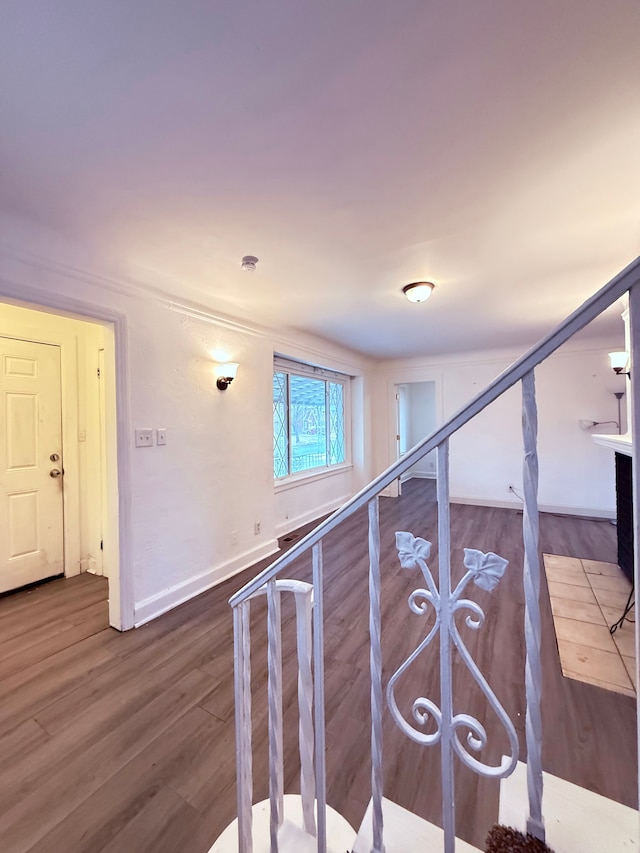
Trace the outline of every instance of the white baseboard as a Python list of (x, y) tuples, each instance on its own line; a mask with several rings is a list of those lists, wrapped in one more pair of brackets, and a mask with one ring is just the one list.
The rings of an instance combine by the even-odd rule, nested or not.
[(138, 627), (144, 624), (205, 591), (263, 559), (277, 553), (279, 549), (277, 539), (272, 539), (258, 547), (245, 552), (234, 559), (214, 568), (210, 569), (176, 585), (163, 590), (135, 604), (134, 617), (134, 627)]
[(278, 537), (283, 536), (302, 526), (311, 522), (334, 511), (340, 507), (350, 499), (351, 495), (349, 494), (333, 500), (323, 505), (314, 507), (313, 509), (293, 518), (289, 518), (282, 522), (276, 525), (275, 532)]
[(400, 479), (402, 483), (412, 479), (436, 479), (437, 477), (436, 472), (430, 472), (410, 471), (403, 474)]
[[(539, 512), (547, 512), (556, 514), (581, 516), (590, 518), (616, 519), (616, 514), (615, 510), (609, 510), (586, 507), (574, 506), (561, 506), (541, 504), (539, 507)], [(451, 496), (449, 501), (454, 504), (463, 504), (475, 506), (482, 506), (523, 510), (523, 504), (521, 501), (495, 500), (484, 498), (478, 498)]]

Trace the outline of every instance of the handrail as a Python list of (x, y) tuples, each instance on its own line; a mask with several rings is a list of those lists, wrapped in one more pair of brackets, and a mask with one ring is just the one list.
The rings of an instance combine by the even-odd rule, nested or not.
[(260, 587), (322, 538), (344, 520), (366, 505), (372, 498), (460, 428), (512, 386), (623, 295), (635, 284), (640, 282), (640, 255), (563, 321), (556, 329), (543, 338), (527, 352), (494, 379), (485, 389), (453, 415), (447, 422), (417, 444), (400, 459), (396, 461), (340, 508), (249, 582), (228, 600), (233, 608), (253, 595)]

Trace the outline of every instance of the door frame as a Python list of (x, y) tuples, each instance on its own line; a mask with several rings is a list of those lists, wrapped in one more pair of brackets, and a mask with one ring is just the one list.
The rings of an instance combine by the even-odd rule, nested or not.
[(128, 323), (125, 315), (106, 307), (65, 295), (16, 284), (0, 277), (0, 299), (27, 308), (52, 311), (76, 319), (102, 322), (113, 330), (113, 360), (115, 366), (111, 398), (115, 400), (115, 417), (111, 416), (106, 419), (106, 439), (116, 461), (116, 476), (107, 488), (109, 499), (106, 515), (108, 519), (109, 539), (117, 544), (112, 555), (114, 568), (109, 578), (109, 624), (121, 632), (134, 627), (134, 604), (132, 564), (131, 487), (130, 428), (128, 334)]

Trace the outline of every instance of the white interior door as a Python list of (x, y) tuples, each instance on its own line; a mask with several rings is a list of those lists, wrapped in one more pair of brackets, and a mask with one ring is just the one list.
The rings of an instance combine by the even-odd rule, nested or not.
[(1, 398), (0, 447), (0, 592), (23, 586), (64, 572), (63, 491), (60, 350), (58, 346), (23, 341), (0, 337), (0, 394)]

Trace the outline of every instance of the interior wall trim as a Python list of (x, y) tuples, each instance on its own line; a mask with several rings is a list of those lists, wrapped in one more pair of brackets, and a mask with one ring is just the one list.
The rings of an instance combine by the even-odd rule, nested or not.
[(101, 288), (127, 296), (153, 300), (169, 310), (242, 333), (273, 340), (278, 348), (291, 349), (310, 358), (317, 357), (321, 363), (331, 362), (338, 369), (358, 376), (373, 363), (370, 358), (336, 343), (330, 343), (331, 348), (338, 351), (338, 355), (328, 355), (326, 351), (317, 348), (313, 335), (302, 333), (293, 334), (257, 323), (250, 323), (220, 312), (194, 297), (187, 298), (169, 290), (123, 276), (107, 275), (38, 255), (23, 248), (18, 249), (0, 241), (0, 253), (10, 259), (52, 272), (85, 283), (89, 282)]
[[(115, 629), (124, 631), (134, 627), (134, 601), (131, 508), (131, 466), (130, 449), (131, 421), (129, 399), (128, 323), (125, 315), (99, 304), (13, 282), (2, 276), (0, 280), (0, 298), (9, 299), (27, 307), (53, 310), (87, 319), (111, 323), (114, 331), (116, 402), (116, 421), (118, 484), (118, 567), (117, 578), (110, 578), (111, 590), (109, 606), (110, 623)], [(115, 597), (112, 586), (115, 579), (118, 587)]]
[(279, 551), (277, 539), (273, 539), (257, 547), (245, 552), (234, 559), (223, 564), (209, 569), (182, 582), (142, 600), (136, 605), (134, 623), (135, 627), (139, 627), (224, 581), (256, 563), (273, 555)]
[[(599, 509), (588, 507), (561, 505), (553, 505), (539, 504), (539, 511), (562, 515), (577, 516), (588, 518), (615, 519), (616, 515), (615, 510)], [(463, 504), (474, 506), (482, 506), (522, 510), (523, 505), (521, 501), (505, 501), (459, 496), (450, 496), (450, 503)]]

